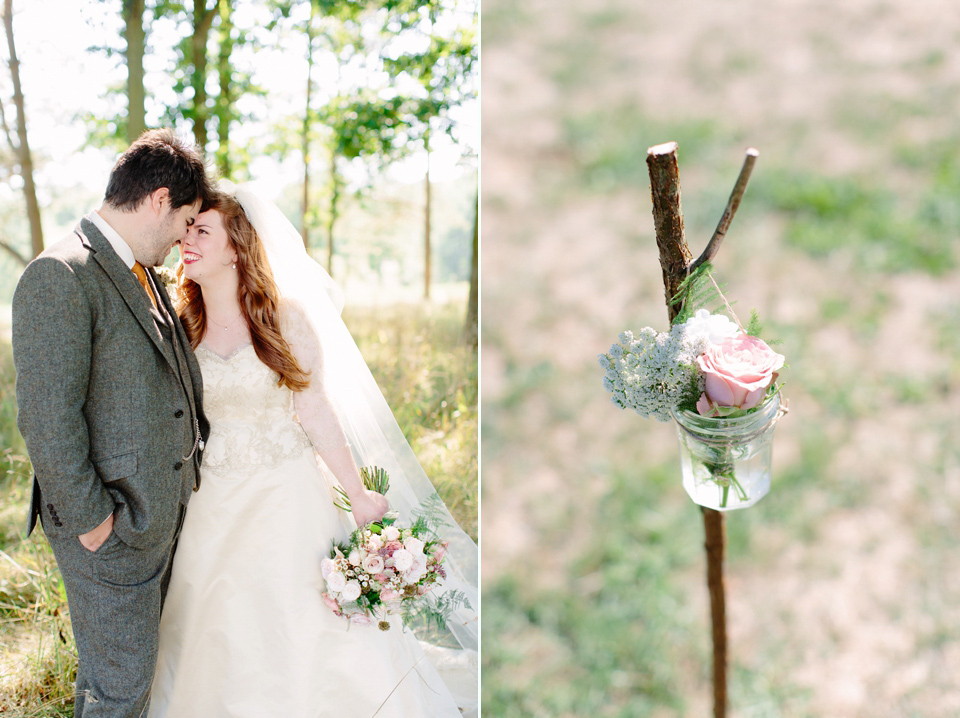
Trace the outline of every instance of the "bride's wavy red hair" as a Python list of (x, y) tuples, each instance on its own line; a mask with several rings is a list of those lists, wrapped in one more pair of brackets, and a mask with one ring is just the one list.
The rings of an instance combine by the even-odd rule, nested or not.
[[(261, 362), (278, 374), (280, 383), (297, 392), (309, 386), (309, 375), (299, 364), (281, 333), (278, 301), (279, 293), (268, 262), (263, 244), (254, 228), (247, 218), (240, 203), (231, 195), (219, 193), (204, 202), (203, 211), (214, 210), (220, 214), (230, 242), (237, 254), (238, 296), (243, 315), (247, 322), (255, 351)], [(182, 262), (177, 266), (178, 293), (177, 310), (192, 347), (197, 349), (207, 330), (207, 319), (200, 286), (184, 276)]]

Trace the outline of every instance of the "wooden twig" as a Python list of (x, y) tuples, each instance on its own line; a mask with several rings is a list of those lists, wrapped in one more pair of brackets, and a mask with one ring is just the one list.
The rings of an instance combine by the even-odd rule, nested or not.
[(680, 290), (680, 285), (686, 277), (691, 255), (684, 238), (684, 228), (681, 208), (680, 188), (677, 157), (677, 143), (671, 142), (649, 148), (647, 161), (651, 182), (656, 240), (659, 248), (667, 308), (671, 323), (681, 308), (672, 304), (672, 300)]
[[(671, 302), (688, 272), (690, 253), (684, 238), (677, 156), (677, 143), (671, 142), (648, 149), (647, 163), (650, 175), (656, 238), (659, 249), (669, 318), (671, 323), (681, 308)], [(723, 568), (725, 536), (723, 513), (702, 507), (704, 525), (708, 591), (710, 595), (713, 653), (714, 718), (725, 718), (727, 702), (727, 646)], [(712, 242), (714, 255), (720, 242)], [(741, 189), (733, 208), (743, 193)]]
[(714, 233), (702, 254), (688, 266), (691, 272), (706, 262), (711, 261), (718, 251), (743, 196), (757, 157), (759, 153), (755, 148), (747, 148), (744, 162), (723, 214)]

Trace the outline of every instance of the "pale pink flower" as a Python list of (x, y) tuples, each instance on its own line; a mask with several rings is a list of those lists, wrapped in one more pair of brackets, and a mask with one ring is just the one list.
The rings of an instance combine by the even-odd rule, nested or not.
[(399, 600), (402, 596), (402, 594), (392, 588), (387, 588), (383, 589), (380, 593), (380, 599), (385, 603)]
[(357, 600), (360, 596), (362, 592), (359, 582), (352, 580), (346, 583), (344, 587), (340, 592), (343, 600), (348, 602)]
[(321, 562), (321, 573), (323, 578), (326, 579), (335, 569), (335, 565), (334, 561), (329, 558), (324, 558)]
[(397, 571), (403, 572), (408, 570), (414, 564), (414, 557), (411, 552), (403, 548), (402, 548), (393, 553), (393, 558), (394, 566)]
[(335, 612), (339, 614), (341, 608), (338, 602), (331, 595), (327, 593), (323, 593), (322, 598), (325, 604)]
[(376, 554), (370, 554), (363, 560), (362, 567), (367, 573), (376, 574), (382, 571), (385, 565), (383, 558)]
[(424, 541), (418, 538), (412, 536), (405, 539), (403, 543), (405, 548), (415, 555), (422, 553), (425, 545)]
[(395, 541), (399, 538), (400, 534), (399, 530), (396, 526), (392, 525), (384, 528), (383, 533), (383, 538), (387, 541)]
[(712, 410), (710, 405), (751, 409), (758, 405), (764, 396), (768, 387), (776, 380), (778, 370), (783, 366), (784, 357), (770, 349), (761, 339), (744, 334), (737, 337), (726, 339), (718, 345), (710, 345), (705, 353), (697, 358), (697, 362), (705, 377), (705, 391), (697, 405), (698, 412), (703, 414)]
[(326, 578), (327, 584), (331, 591), (337, 592), (341, 592), (344, 588), (347, 582), (345, 577), (340, 571), (334, 571)]

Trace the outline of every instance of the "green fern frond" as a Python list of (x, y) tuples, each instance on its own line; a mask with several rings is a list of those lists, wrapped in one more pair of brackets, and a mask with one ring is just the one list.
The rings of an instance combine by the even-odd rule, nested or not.
[(680, 285), (678, 290), (670, 302), (671, 306), (680, 305), (680, 309), (673, 323), (677, 325), (688, 320), (700, 309), (707, 309), (712, 311), (719, 306), (729, 306), (723, 295), (721, 285), (717, 285), (710, 273), (713, 265), (707, 262), (698, 267), (689, 274)]

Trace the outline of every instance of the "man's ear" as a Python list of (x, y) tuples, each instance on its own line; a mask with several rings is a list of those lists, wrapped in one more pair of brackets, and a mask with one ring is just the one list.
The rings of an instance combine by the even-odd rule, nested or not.
[(153, 192), (149, 197), (149, 205), (152, 212), (158, 217), (162, 216), (165, 208), (169, 211), (170, 201), (170, 193), (169, 189), (165, 187), (161, 187)]

